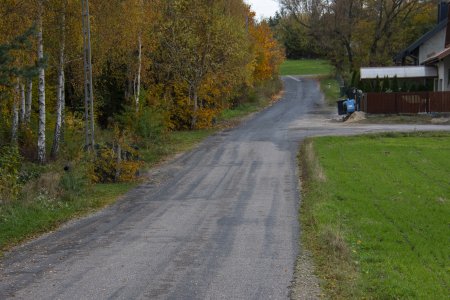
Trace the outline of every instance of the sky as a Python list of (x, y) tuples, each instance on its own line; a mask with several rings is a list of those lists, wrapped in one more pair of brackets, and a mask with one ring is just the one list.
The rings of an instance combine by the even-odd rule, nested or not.
[(251, 5), (253, 11), (255, 11), (257, 19), (266, 18), (274, 15), (277, 10), (279, 10), (279, 5), (278, 0), (245, 0), (245, 2)]

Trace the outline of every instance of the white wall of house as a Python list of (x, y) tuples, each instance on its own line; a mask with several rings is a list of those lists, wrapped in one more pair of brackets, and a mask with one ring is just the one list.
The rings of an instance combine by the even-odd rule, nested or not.
[(440, 91), (450, 91), (450, 57), (446, 57), (445, 59), (441, 61), (437, 64), (438, 70), (438, 79), (437, 86), (435, 86), (435, 90)]
[(419, 49), (419, 64), (422, 64), (425, 60), (443, 50), (444, 50), (445, 46), (445, 43), (446, 27), (438, 32), (428, 40), (421, 45)]

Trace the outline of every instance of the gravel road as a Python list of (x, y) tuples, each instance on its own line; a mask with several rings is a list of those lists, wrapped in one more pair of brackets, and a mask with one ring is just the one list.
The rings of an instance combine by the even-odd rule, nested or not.
[[(147, 182), (129, 193), (115, 205), (89, 217), (68, 223), (59, 230), (23, 245), (6, 254), (0, 265), (0, 299), (12, 298), (17, 299), (285, 299), (291, 297), (290, 288), (298, 252), (299, 225), (297, 220), (299, 196), (296, 157), (301, 140), (307, 136), (329, 134), (347, 134), (388, 130), (448, 130), (450, 126), (392, 126), (348, 125), (330, 121), (330, 110), (324, 109), (317, 82), (311, 79), (290, 76), (284, 78), (285, 94), (282, 100), (254, 117), (235, 129), (222, 132), (209, 138), (197, 148), (152, 172)], [(294, 296), (300, 298), (315, 298), (319, 291), (309, 263), (302, 261), (305, 267)]]

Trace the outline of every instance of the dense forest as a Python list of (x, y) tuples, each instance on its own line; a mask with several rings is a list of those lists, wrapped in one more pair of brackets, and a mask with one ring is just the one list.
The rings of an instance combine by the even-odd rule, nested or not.
[(43, 165), (62, 160), (77, 165), (88, 163), (86, 170), (91, 180), (98, 182), (122, 181), (132, 178), (139, 167), (139, 148), (157, 141), (165, 132), (207, 128), (213, 126), (221, 112), (252, 100), (255, 90), (268, 85), (279, 86), (278, 69), (284, 58), (284, 52), (272, 35), (269, 25), (263, 21), (257, 21), (249, 6), (242, 0), (4, 0), (0, 12), (0, 201), (7, 202), (20, 195), (20, 189), (33, 175), (24, 173), (23, 162), (31, 162)]
[(395, 55), (436, 25), (438, 2), (433, 0), (418, 1), (404, 0), (344, 0), (336, 1), (304, 0), (280, 0), (281, 10), (275, 17), (269, 19), (269, 23), (276, 33), (277, 38), (285, 45), (287, 58), (316, 57), (327, 57), (340, 73), (348, 75), (362, 66), (380, 66), (391, 65)]

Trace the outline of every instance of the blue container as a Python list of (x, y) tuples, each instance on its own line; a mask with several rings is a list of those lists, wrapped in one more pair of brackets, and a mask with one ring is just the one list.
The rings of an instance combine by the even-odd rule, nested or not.
[(343, 103), (344, 109), (344, 110), (347, 114), (351, 114), (351, 113), (355, 112), (356, 103), (354, 99), (348, 99)]
[(346, 115), (355, 112), (356, 104), (355, 100), (353, 99), (348, 99), (344, 100), (341, 100), (337, 101), (338, 113), (338, 115)]

